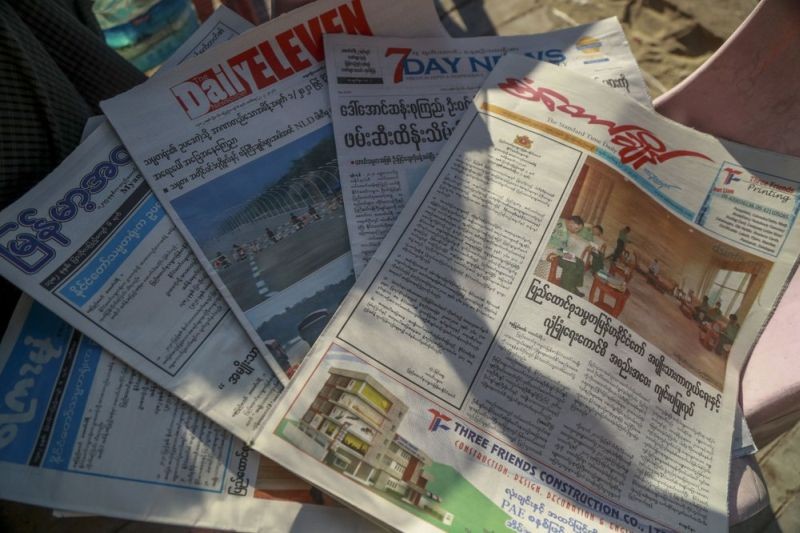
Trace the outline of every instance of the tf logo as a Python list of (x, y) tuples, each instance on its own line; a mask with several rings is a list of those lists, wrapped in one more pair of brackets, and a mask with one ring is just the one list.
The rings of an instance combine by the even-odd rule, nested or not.
[(742, 179), (739, 177), (742, 173), (742, 171), (738, 170), (728, 167), (727, 167), (722, 170), (726, 173), (724, 180), (724, 184), (727, 185), (734, 181), (739, 181)]
[(433, 417), (429, 425), (428, 429), (430, 432), (434, 432), (440, 429), (448, 432), (451, 428), (442, 422), (448, 422), (452, 420), (451, 418), (435, 409), (432, 408), (427, 410), (432, 414)]

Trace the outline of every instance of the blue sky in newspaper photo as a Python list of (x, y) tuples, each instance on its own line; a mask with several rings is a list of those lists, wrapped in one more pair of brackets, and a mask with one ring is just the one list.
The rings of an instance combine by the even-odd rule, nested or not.
[[(223, 179), (215, 179), (175, 199), (172, 204), (191, 232), (205, 250), (205, 243), (225, 232), (223, 228), (226, 221), (247, 208), (248, 204), (270, 187), (283, 180), (292, 169), (293, 163), (301, 164), (301, 160), (316, 146), (323, 146), (326, 141), (330, 141), (330, 149), (325, 152), (335, 158), (335, 152), (332, 128), (330, 125), (312, 132), (266, 155), (227, 173)], [(324, 177), (335, 191), (339, 188), (337, 167), (335, 160), (329, 170), (334, 176)], [(298, 200), (295, 196), (290, 200)]]

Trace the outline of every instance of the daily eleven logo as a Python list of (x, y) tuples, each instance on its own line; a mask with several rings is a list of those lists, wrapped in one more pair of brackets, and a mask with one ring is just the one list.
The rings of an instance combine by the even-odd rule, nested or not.
[(536, 86), (531, 78), (509, 78), (498, 84), (498, 88), (518, 98), (543, 104), (550, 112), (558, 111), (573, 118), (585, 120), (587, 124), (605, 127), (610, 137), (610, 142), (619, 148), (618, 156), (623, 164), (630, 164), (634, 169), (638, 169), (643, 165), (648, 163), (656, 165), (671, 159), (681, 157), (691, 157), (713, 161), (707, 156), (698, 152), (686, 150), (670, 150), (662, 140), (649, 130), (641, 126), (633, 124), (619, 124), (590, 113), (583, 107), (570, 101), (566, 96), (551, 88)]
[(344, 33), (369, 36), (373, 34), (364, 11), (361, 0), (351, 0), (345, 2), (261, 42), (212, 67), (197, 74), (172, 87), (171, 92), (183, 109), (192, 120), (198, 118), (267, 87), (295, 73), (302, 71), (324, 60), (324, 53), (322, 35), (326, 33)]
[(432, 419), (428, 427), (428, 432), (435, 432), (439, 430), (450, 431), (451, 428), (443, 423), (452, 421), (452, 418), (441, 412), (435, 409), (431, 408), (427, 411), (432, 414)]

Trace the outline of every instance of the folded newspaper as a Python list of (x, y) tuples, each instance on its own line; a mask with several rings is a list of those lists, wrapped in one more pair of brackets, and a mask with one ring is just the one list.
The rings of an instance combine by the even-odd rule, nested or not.
[[(115, 472), (135, 464), (138, 476), (129, 478), (116, 475), (101, 467), (90, 471), (75, 469), (73, 463), (65, 465), (58, 474), (43, 475), (26, 473), (29, 489), (20, 491), (17, 483), (0, 489), (4, 497), (41, 505), (53, 505), (91, 510), (78, 512), (61, 508), (53, 511), (55, 517), (85, 516), (92, 514), (166, 522), (189, 526), (203, 525), (220, 529), (232, 528), (240, 531), (318, 527), (322, 521), (335, 520), (335, 526), (347, 531), (354, 527), (352, 516), (341, 516), (344, 511), (304, 510), (294, 505), (282, 505), (278, 502), (250, 504), (246, 495), (261, 499), (286, 499), (298, 502), (325, 502), (328, 498), (230, 435), (222, 440), (230, 442), (226, 468), (221, 478), (228, 480), (228, 491), (219, 491), (163, 482), (164, 473), (157, 468), (148, 472), (140, 468), (140, 459), (128, 453), (132, 444), (145, 457), (160, 457), (160, 468), (177, 471), (187, 467), (197, 469), (199, 465), (180, 464), (185, 457), (195, 457), (202, 465), (208, 461), (207, 455), (192, 455), (197, 448), (190, 432), (183, 448), (159, 449), (159, 443), (174, 437), (164, 434), (164, 424), (152, 423), (153, 413), (141, 410), (131, 413), (116, 405), (114, 409), (127, 413), (110, 420), (116, 431), (130, 432), (141, 427), (136, 436), (142, 440), (138, 446), (126, 439), (108, 439), (102, 455), (113, 458)], [(161, 67), (159, 72), (249, 29), (252, 25), (222, 5), (204, 23)], [(50, 313), (29, 310), (39, 304), (22, 301), (7, 334), (18, 338), (27, 337), (34, 325), (23, 317), (24, 313), (45, 318), (36, 331), (52, 334), (69, 327)], [(170, 416), (180, 424), (179, 429), (166, 425), (168, 433), (180, 436), (198, 425), (198, 414), (182, 404), (177, 404), (178, 416), (162, 409), (155, 416)], [(87, 475), (104, 475), (124, 491), (124, 498), (118, 498), (116, 489), (109, 500), (109, 491), (82, 483)], [(84, 139), (106, 121), (104, 116), (89, 118), (83, 134)], [(84, 403), (102, 411), (109, 399), (90, 394), (94, 401)], [(3, 347), (10, 350), (14, 340), (8, 339), (0, 347), (0, 357), (6, 370), (12, 367), (2, 352)], [(15, 452), (3, 451), (27, 457), (26, 443), (15, 440), (9, 445), (18, 448)], [(52, 393), (45, 385), (32, 392), (32, 396), (43, 396), (46, 404)], [(108, 356), (104, 352), (96, 360), (98, 366), (106, 365)], [(164, 397), (162, 393), (152, 394), (154, 383), (142, 388), (151, 391), (151, 396)], [(0, 392), (5, 397), (13, 383), (12, 379)], [(130, 371), (122, 365), (117, 364), (124, 377)], [(140, 414), (148, 419), (146, 427), (139, 418)], [(174, 493), (192, 495), (173, 499)], [(6, 477), (12, 480), (15, 473), (12, 469)], [(40, 479), (48, 489), (37, 486)], [(68, 403), (59, 395), (62, 406)], [(50, 427), (43, 423), (40, 432)]]
[(594, 23), (537, 35), (451, 39), (432, 38), (418, 39), (331, 35), (325, 37), (326, 56), (332, 116), (347, 225), (355, 273), (359, 275), (441, 148), (449, 137), (483, 81), (503, 54), (515, 52), (556, 64), (600, 81), (646, 105), (651, 105), (645, 84), (617, 18), (609, 18)]
[[(289, 361), (277, 359), (265, 349), (263, 340), (253, 343), (205, 272), (108, 124), (101, 125), (45, 180), (0, 214), (0, 273), (110, 352), (197, 409), (230, 432), (262, 451), (255, 442), (272, 403), (281, 391)], [(260, 82), (264, 81), (262, 67), (274, 68), (271, 43), (284, 52), (295, 51), (289, 60), (310, 66), (322, 59), (322, 30), (370, 32), (382, 30), (439, 33), (442, 29), (431, 4), (420, 1), (415, 17), (405, 17), (405, 25), (391, 22), (400, 9), (383, 0), (366, 3), (325, 0), (292, 12), (231, 41), (221, 42), (228, 33), (197, 49), (205, 54), (190, 59), (144, 84), (139, 88), (170, 86), (173, 75), (186, 66), (195, 70), (198, 61), (219, 51), (226, 57), (234, 50), (241, 62), (218, 72), (242, 72), (247, 65)], [(317, 94), (327, 98), (324, 86), (305, 76), (302, 87), (293, 87), (291, 97), (281, 92), (276, 107)], [(152, 138), (158, 121), (148, 114), (145, 100), (128, 108)], [(185, 151), (197, 165), (204, 156), (199, 146), (189, 142)], [(318, 326), (312, 312), (301, 331), (310, 335)], [(309, 68), (311, 78), (323, 80), (321, 68)], [(155, 131), (174, 135), (176, 131), (158, 126)], [(250, 129), (262, 130), (260, 123), (253, 122)], [(254, 117), (268, 108), (257, 106)], [(207, 87), (207, 81), (197, 80), (198, 86)], [(268, 89), (267, 99), (276, 98)]]
[(4, 398), (0, 420), (0, 493), (4, 498), (73, 511), (188, 526), (254, 532), (300, 530), (355, 531), (375, 528), (350, 510), (319, 505), (330, 499), (291, 475), (106, 352), (29, 297), (23, 295), (0, 346), (0, 397)]
[(354, 281), (333, 141), (321, 34), (342, 32), (363, 35), (441, 36), (446, 34), (430, 0), (320, 0), (281, 17), (102, 104), (103, 109), (145, 177), (242, 324), (267, 358), (275, 358), (287, 373), (293, 372)]
[[(271, 370), (249, 339), (144, 181), (107, 121), (103, 121), (72, 154), (38, 185), (0, 213), (0, 273), (73, 326), (88, 335), (108, 351), (248, 443), (259, 433), (267, 410), (282, 389), (283, 372), (278, 366)], [(231, 18), (222, 12), (207, 24)]]
[(727, 487), (740, 370), (796, 264), (800, 245), (797, 225), (799, 160), (724, 142), (669, 121), (611, 89), (562, 68), (514, 54), (500, 59), (353, 289), (318, 340), (269, 417), (266, 447), (272, 458), (334, 496), (396, 529), (555, 531), (630, 530), (720, 531), (727, 528)]

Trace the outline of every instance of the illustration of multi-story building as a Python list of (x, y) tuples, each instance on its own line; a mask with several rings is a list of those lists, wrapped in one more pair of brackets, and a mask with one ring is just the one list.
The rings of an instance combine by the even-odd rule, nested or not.
[(329, 377), (300, 422), (299, 429), (325, 449), (323, 462), (357, 481), (380, 491), (391, 491), (410, 504), (444, 515), (439, 506), (439, 497), (426, 489), (430, 478), (423, 469), (431, 464), (431, 458), (397, 433), (397, 429), (408, 409), (404, 403), (370, 376), (364, 373), (335, 368), (329, 370)]

